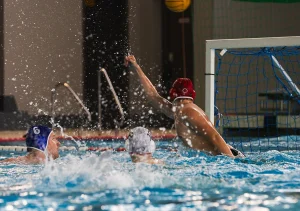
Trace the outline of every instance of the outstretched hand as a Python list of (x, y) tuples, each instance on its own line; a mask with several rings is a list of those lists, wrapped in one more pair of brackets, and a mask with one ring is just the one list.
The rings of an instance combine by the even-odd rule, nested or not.
[(124, 63), (126, 67), (130, 66), (131, 65), (136, 66), (137, 64), (135, 57), (133, 55), (129, 55), (125, 57), (125, 63)]

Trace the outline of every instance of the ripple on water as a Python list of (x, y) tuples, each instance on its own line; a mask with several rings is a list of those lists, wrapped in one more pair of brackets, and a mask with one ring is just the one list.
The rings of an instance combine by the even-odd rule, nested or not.
[(300, 208), (299, 202), (300, 166), (300, 154), (296, 152), (281, 152), (273, 151), (261, 153), (249, 153), (245, 159), (232, 159), (225, 156), (211, 156), (201, 153), (196, 156), (181, 156), (176, 153), (162, 150), (158, 150), (154, 155), (166, 161), (165, 166), (132, 163), (127, 153), (93, 153), (65, 154), (60, 158), (44, 166), (0, 165), (1, 172), (0, 183), (0, 208), (7, 207), (18, 209), (27, 208), (46, 210), (51, 207), (55, 210), (77, 208), (75, 209), (104, 208), (110, 210), (118, 208), (128, 210), (137, 208), (144, 209), (156, 208), (163, 209), (198, 209), (225, 210), (229, 209), (244, 210), (268, 209), (273, 210), (281, 210), (285, 209), (296, 210)]

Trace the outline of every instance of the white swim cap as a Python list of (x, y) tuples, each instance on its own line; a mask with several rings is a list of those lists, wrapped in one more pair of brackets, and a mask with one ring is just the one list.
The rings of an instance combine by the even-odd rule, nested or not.
[(143, 127), (134, 127), (136, 128), (131, 129), (129, 133), (128, 138), (125, 143), (125, 147), (128, 152), (130, 153), (143, 154), (150, 153), (154, 153), (155, 149), (155, 142), (152, 140), (150, 131), (147, 129)]

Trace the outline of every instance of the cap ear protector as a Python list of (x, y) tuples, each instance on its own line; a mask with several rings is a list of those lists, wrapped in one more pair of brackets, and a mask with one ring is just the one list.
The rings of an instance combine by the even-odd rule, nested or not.
[(154, 153), (156, 148), (155, 144), (156, 143), (152, 140), (150, 131), (148, 129), (141, 127), (137, 127), (131, 130), (130, 131), (128, 137), (125, 142), (125, 149), (130, 153), (135, 153), (139, 154), (148, 153)]
[(193, 85), (192, 81), (188, 78), (179, 78), (173, 83), (172, 87), (169, 92), (170, 98), (172, 102), (178, 98), (189, 98), (193, 100), (194, 100), (196, 93), (193, 87)]

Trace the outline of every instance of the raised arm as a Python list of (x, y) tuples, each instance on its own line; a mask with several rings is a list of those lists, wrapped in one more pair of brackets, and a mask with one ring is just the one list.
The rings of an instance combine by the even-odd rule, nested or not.
[(156, 89), (151, 82), (144, 73), (141, 68), (137, 63), (135, 57), (132, 55), (130, 55), (125, 58), (125, 65), (133, 69), (134, 69), (138, 76), (145, 92), (147, 100), (148, 100), (153, 107), (159, 110), (167, 116), (171, 118), (173, 118), (172, 105), (168, 100), (159, 95)]

